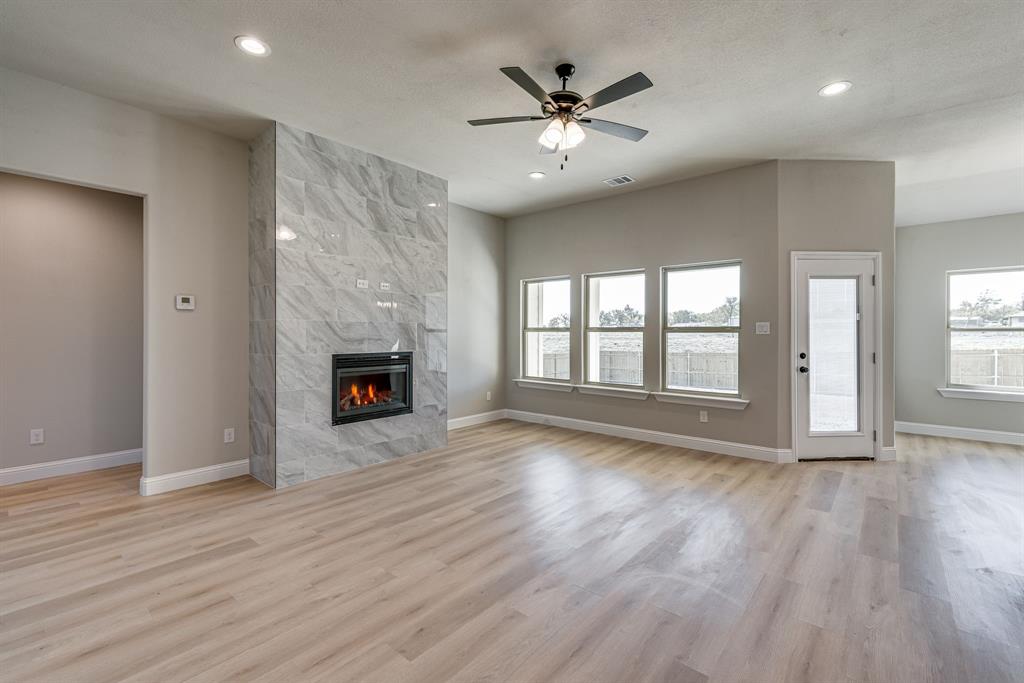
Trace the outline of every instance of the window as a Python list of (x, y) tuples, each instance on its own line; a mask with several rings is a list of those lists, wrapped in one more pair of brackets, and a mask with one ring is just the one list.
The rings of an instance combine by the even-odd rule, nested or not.
[(1024, 391), (1024, 267), (948, 272), (947, 342), (948, 358), (948, 385), (1004, 391)]
[(569, 339), (570, 317), (570, 278), (523, 281), (523, 337), (522, 341), (523, 355), (523, 376), (527, 377), (563, 381), (570, 380), (570, 349)]
[(730, 263), (701, 266), (663, 268), (663, 368), (665, 389), (672, 390), (738, 393), (738, 354), (740, 319), (740, 263)]
[(643, 386), (643, 342), (645, 299), (645, 276), (643, 272), (624, 272), (615, 274), (585, 275), (585, 312), (584, 363), (585, 382), (637, 386)]

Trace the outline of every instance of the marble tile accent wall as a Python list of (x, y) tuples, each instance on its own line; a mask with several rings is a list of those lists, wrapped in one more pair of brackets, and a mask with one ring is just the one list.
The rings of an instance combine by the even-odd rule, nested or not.
[(275, 451), (276, 447), (276, 336), (275, 263), (276, 195), (275, 184), (276, 127), (271, 126), (268, 130), (250, 143), (249, 172), (249, 282), (250, 290), (249, 381), (250, 474), (266, 484), (275, 487), (276, 481)]
[[(273, 422), (276, 487), (282, 487), (444, 445), (447, 441), (447, 183), (442, 179), (277, 122), (274, 201), (277, 228), (286, 227), (296, 238), (276, 241), (273, 291), (274, 309), (273, 372), (275, 379)], [(394, 349), (414, 352), (414, 414), (331, 426), (331, 353), (384, 352)], [(359, 278), (369, 281), (366, 289), (357, 288)]]

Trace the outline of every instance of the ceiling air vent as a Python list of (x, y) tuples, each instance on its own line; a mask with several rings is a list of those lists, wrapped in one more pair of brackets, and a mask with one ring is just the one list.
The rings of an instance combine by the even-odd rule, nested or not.
[(615, 177), (606, 179), (602, 182), (611, 187), (616, 187), (635, 182), (635, 179), (628, 175), (622, 175)]

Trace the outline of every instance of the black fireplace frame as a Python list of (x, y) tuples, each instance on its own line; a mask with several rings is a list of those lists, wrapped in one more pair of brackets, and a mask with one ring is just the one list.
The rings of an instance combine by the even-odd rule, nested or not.
[[(413, 413), (413, 391), (414, 383), (413, 352), (387, 352), (385, 353), (333, 354), (331, 367), (332, 379), (332, 425), (336, 425)], [(406, 398), (406, 406), (365, 413), (348, 414), (348, 412), (339, 410), (338, 368), (356, 368), (368, 365), (407, 365), (405, 394)]]

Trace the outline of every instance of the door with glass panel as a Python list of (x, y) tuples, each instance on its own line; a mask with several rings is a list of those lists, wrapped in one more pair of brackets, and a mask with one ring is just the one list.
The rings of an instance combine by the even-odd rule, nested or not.
[(794, 430), (793, 443), (795, 454), (800, 460), (842, 457), (873, 457), (875, 452), (875, 363), (875, 260), (869, 256), (804, 257), (796, 255), (793, 262), (794, 312), (794, 329), (792, 355)]

